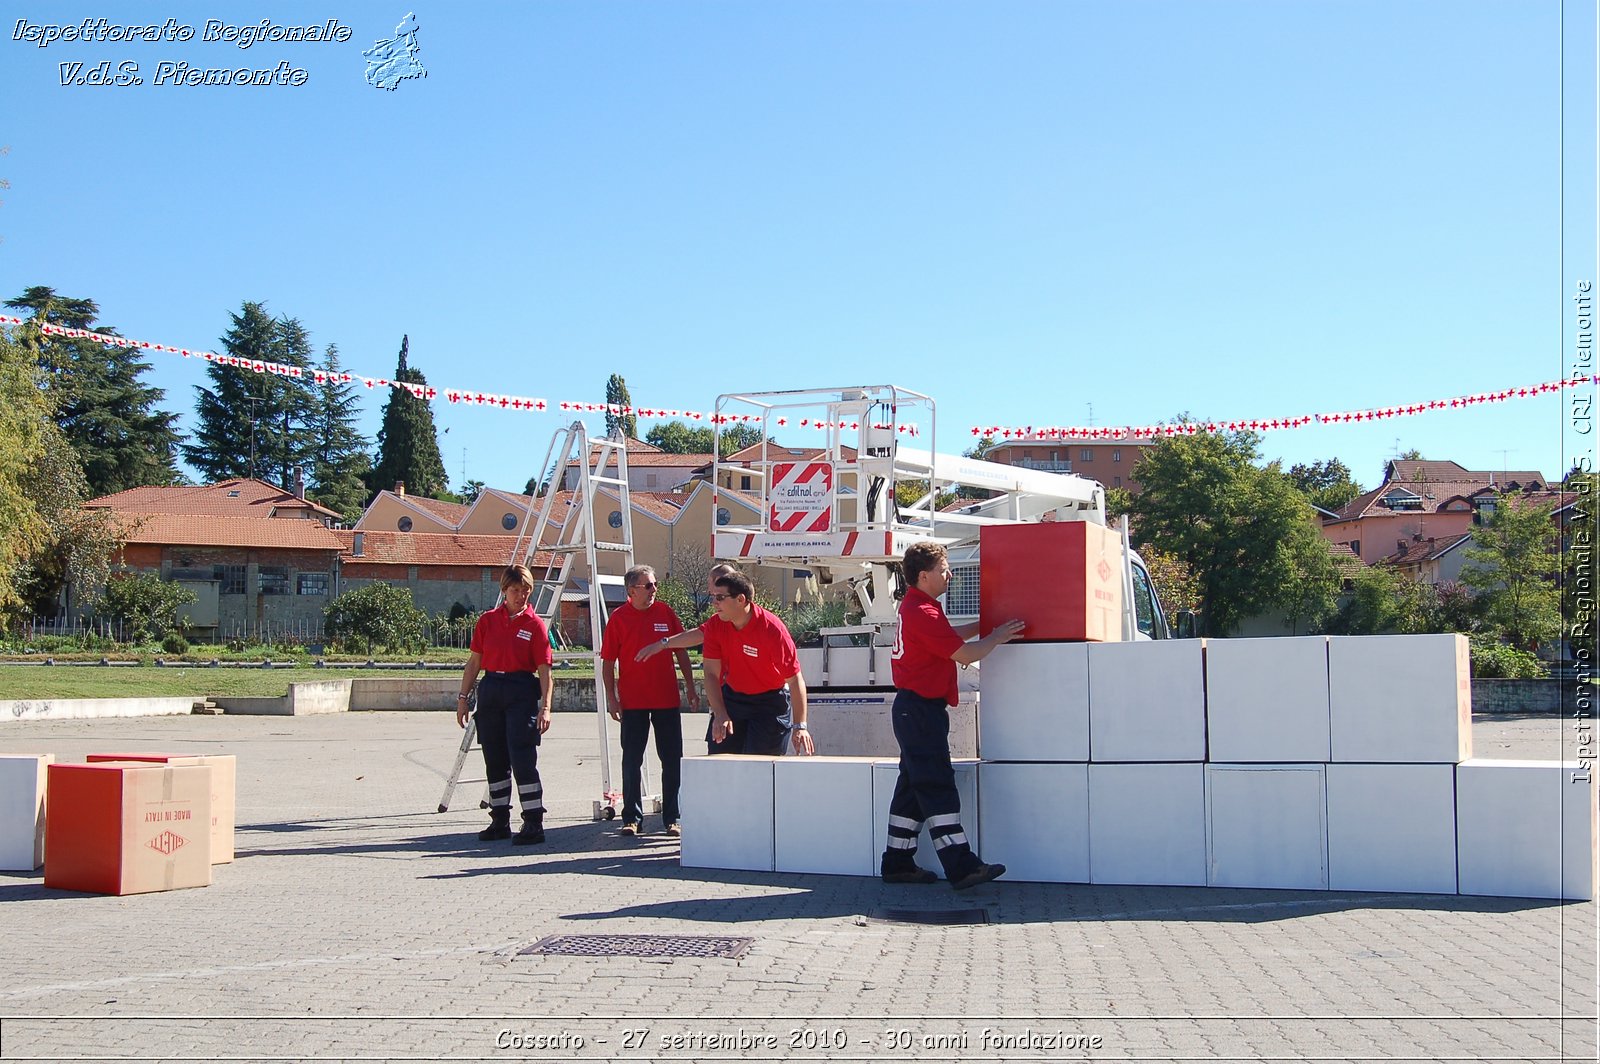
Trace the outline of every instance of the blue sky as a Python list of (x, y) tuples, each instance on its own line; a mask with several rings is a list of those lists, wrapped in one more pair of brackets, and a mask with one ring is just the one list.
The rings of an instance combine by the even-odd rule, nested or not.
[[(621, 372), (639, 406), (710, 410), (718, 393), (894, 382), (937, 399), (941, 450), (969, 446), (971, 426), (1086, 424), (1149, 423), (1183, 412), (1214, 419), (1275, 417), (1416, 402), (1562, 378), (1573, 367), (1573, 284), (1594, 275), (1593, 4), (1568, 3), (1564, 138), (1560, 2), (1023, 2), (661, 0), (393, 5), (329, 1), (319, 5), (10, 5), (0, 41), (0, 96), (11, 104), (0, 165), (0, 291), (8, 298), (37, 283), (100, 303), (103, 320), (135, 338), (213, 350), (244, 299), (298, 318), (356, 374), (389, 376), (405, 333), (413, 362), (437, 386), (569, 400), (603, 400), (606, 377)], [(1475, 468), (1535, 468), (1558, 477), (1593, 441), (1574, 430), (1563, 395), (1352, 426), (1267, 433), (1262, 452), (1287, 464), (1339, 456), (1369, 488), (1398, 446)], [(565, 419), (438, 403), (434, 409), (449, 475), (519, 490)], [(74, 24), (87, 17), (194, 26), (191, 43), (15, 41), (16, 22)], [(365, 83), (363, 53), (413, 10), (426, 76), (384, 92)], [(349, 26), (349, 42), (232, 44), (200, 40), (207, 18)], [(302, 86), (224, 87), (153, 85), (161, 60), (207, 67), (302, 67)], [(152, 379), (187, 420), (203, 365), (154, 353)], [(137, 62), (142, 86), (61, 86), (58, 63)], [(363, 428), (375, 433), (382, 398), (370, 394)]]

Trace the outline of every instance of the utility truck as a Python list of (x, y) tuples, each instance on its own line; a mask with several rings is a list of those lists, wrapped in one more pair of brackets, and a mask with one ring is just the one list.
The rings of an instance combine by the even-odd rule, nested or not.
[[(712, 421), (718, 435), (729, 424), (760, 427), (764, 442), (741, 453), (737, 462), (717, 458), (712, 481), (720, 494), (748, 482), (747, 502), (759, 500), (759, 522), (733, 525), (730, 510), (717, 502), (712, 554), (720, 560), (809, 571), (824, 595), (846, 588), (862, 611), (859, 623), (822, 629), (822, 646), (800, 648), (817, 753), (894, 756), (897, 751), (886, 711), (893, 697), (889, 657), (897, 623), (894, 565), (914, 542), (935, 542), (946, 546), (954, 578), (943, 605), (955, 624), (977, 619), (980, 592), (979, 535), (983, 526), (1047, 521), (1107, 523), (1104, 488), (1092, 479), (940, 453), (933, 398), (893, 384), (844, 388), (719, 395)], [(1169, 638), (1170, 632), (1148, 570), (1129, 545), (1125, 519), (1122, 525), (1123, 640)], [(962, 704), (952, 710), (952, 754), (976, 757), (976, 665), (964, 671)], [(816, 437), (802, 456), (768, 441), (778, 433), (788, 439)]]

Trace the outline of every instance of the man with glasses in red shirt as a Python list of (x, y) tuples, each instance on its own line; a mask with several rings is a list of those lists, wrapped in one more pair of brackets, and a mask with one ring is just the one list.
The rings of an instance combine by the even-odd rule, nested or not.
[[(469, 713), (469, 698), (475, 683), (479, 687), (475, 721), (484, 757), (491, 824), (477, 836), (482, 842), (510, 838), (511, 782), (515, 779), (522, 810), (522, 824), (512, 843), (521, 845), (544, 843), (542, 786), (537, 767), (537, 753), (542, 734), (550, 728), (552, 700), (551, 668), (553, 657), (546, 625), (529, 604), (534, 581), (524, 565), (511, 565), (501, 578), (502, 604), (479, 617), (474, 630), (458, 696), (456, 717), (458, 726), (465, 728)], [(485, 674), (478, 684), (480, 669)]]
[(712, 715), (711, 739), (715, 753), (781, 756), (791, 735), (794, 752), (809, 756), (815, 751), (807, 724), (806, 690), (792, 637), (780, 619), (754, 602), (751, 581), (743, 573), (733, 572), (718, 577), (712, 598), (715, 615), (700, 627), (705, 637), (702, 650), (706, 692)]
[(891, 711), (893, 730), (901, 750), (899, 773), (890, 805), (887, 845), (882, 857), (881, 878), (888, 883), (933, 883), (939, 877), (916, 864), (914, 855), (924, 822), (951, 887), (960, 891), (997, 878), (1006, 871), (1003, 864), (985, 864), (972, 850), (960, 824), (960, 804), (949, 748), (949, 707), (958, 704), (957, 665), (973, 664), (1021, 633), (1025, 624), (1019, 620), (1006, 621), (981, 640), (966, 641), (979, 633), (977, 622), (957, 628), (951, 625), (937, 599), (948, 590), (952, 576), (944, 546), (923, 542), (908, 547), (902, 563), (903, 592), (891, 662), (892, 679), (897, 692)]
[(602, 680), (610, 716), (621, 724), (623, 792), (622, 835), (637, 835), (643, 833), (642, 765), (652, 726), (661, 769), (663, 826), (669, 834), (679, 835), (679, 795), (682, 742), (681, 705), (677, 673), (681, 673), (686, 691), (684, 698), (693, 711), (699, 703), (688, 652), (680, 649), (671, 657), (658, 656), (636, 661), (635, 656), (645, 645), (658, 644), (684, 631), (675, 610), (656, 598), (657, 578), (652, 566), (642, 565), (629, 569), (624, 578), (628, 603), (611, 614), (605, 625), (601, 646)]

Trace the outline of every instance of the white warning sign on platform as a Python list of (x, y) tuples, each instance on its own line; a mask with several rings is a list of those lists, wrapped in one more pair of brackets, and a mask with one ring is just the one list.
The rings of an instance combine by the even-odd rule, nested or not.
[(833, 466), (827, 462), (775, 463), (772, 468), (771, 487), (769, 491), (769, 532), (824, 532), (832, 529), (834, 498)]

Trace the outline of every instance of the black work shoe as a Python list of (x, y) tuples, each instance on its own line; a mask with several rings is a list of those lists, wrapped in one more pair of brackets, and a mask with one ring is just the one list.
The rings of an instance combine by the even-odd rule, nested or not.
[(1003, 864), (979, 864), (963, 875), (951, 881), (952, 888), (956, 890), (965, 890), (994, 880), (1005, 874), (1006, 868)]
[(477, 835), (478, 840), (486, 842), (504, 840), (512, 837), (512, 833), (507, 822), (495, 821)]
[(512, 840), (514, 845), (533, 845), (545, 843), (545, 834), (542, 824), (542, 820), (524, 819), (521, 827)]
[(889, 884), (931, 884), (937, 882), (939, 878), (934, 872), (919, 867), (892, 871), (884, 871), (881, 875), (882, 882)]

